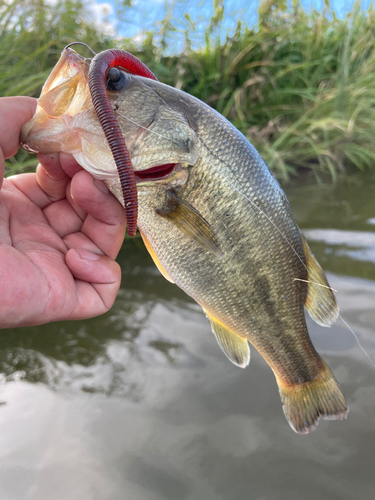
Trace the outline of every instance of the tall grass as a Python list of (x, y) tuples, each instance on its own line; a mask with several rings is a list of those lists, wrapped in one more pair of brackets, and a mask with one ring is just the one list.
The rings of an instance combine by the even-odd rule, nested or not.
[(267, 0), (259, 6), (259, 23), (251, 29), (238, 22), (236, 31), (222, 43), (223, 21), (222, 2), (215, 1), (216, 11), (207, 26), (204, 47), (193, 52), (189, 39), (193, 25), (192, 21), (185, 33), (185, 51), (177, 56), (166, 56), (162, 42), (168, 30), (173, 32), (173, 17), (170, 13), (162, 27), (162, 36), (153, 32), (146, 33), (141, 47), (124, 38), (115, 41), (104, 37), (93, 27), (80, 1), (61, 1), (52, 9), (41, 0), (15, 1), (0, 14), (0, 91), (2, 95), (27, 94), (35, 96), (65, 44), (79, 39), (90, 44), (98, 51), (114, 45), (136, 53), (157, 75), (160, 80), (191, 93), (219, 111), (244, 133), (259, 151), (279, 178), (285, 180), (304, 169), (310, 169), (317, 177), (322, 173), (330, 173), (333, 179), (351, 164), (361, 169), (375, 167), (375, 142), (373, 138), (375, 126), (375, 14), (372, 7), (363, 12), (358, 2), (345, 20), (338, 19), (328, 5), (320, 12), (306, 12), (296, 0), (288, 8), (283, 0)]

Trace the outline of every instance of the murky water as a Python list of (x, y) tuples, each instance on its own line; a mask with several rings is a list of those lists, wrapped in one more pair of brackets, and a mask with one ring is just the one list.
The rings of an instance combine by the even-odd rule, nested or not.
[[(350, 405), (348, 421), (321, 422), (317, 430), (308, 436), (295, 435), (285, 420), (273, 374), (253, 348), (251, 364), (245, 371), (235, 367), (223, 355), (200, 308), (181, 291), (161, 277), (139, 240), (125, 244), (119, 259), (123, 272), (123, 285), (114, 307), (107, 315), (88, 321), (55, 324), (0, 332), (0, 499), (5, 500), (177, 500), (288, 499), (370, 500), (375, 496), (375, 371), (358, 347), (353, 336), (339, 320), (331, 329), (322, 328), (308, 319), (309, 330), (314, 343), (335, 373)], [(355, 176), (338, 185), (296, 186), (287, 190), (295, 214), (321, 264), (327, 270), (331, 285), (339, 291), (337, 295), (343, 317), (357, 333), (370, 356), (375, 360), (375, 175)]]

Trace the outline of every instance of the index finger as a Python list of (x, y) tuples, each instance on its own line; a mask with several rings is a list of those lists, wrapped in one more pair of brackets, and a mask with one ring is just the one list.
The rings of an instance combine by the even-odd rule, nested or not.
[(42, 198), (37, 202), (40, 207), (47, 202), (47, 199), (52, 202), (65, 198), (66, 194), (66, 188), (71, 178), (77, 171), (82, 170), (82, 168), (71, 155), (63, 153), (55, 153), (51, 154), (37, 154), (40, 164), (37, 169), (37, 181), (45, 196), (45, 199)]
[(8, 177), (7, 180), (10, 182), (26, 195), (30, 200), (40, 208), (43, 209), (55, 202), (66, 198), (66, 190), (67, 186), (70, 181), (70, 176), (66, 174), (61, 165), (60, 160), (61, 153), (54, 153), (50, 155), (44, 154), (37, 155), (40, 163), (37, 167), (36, 174), (20, 174)]

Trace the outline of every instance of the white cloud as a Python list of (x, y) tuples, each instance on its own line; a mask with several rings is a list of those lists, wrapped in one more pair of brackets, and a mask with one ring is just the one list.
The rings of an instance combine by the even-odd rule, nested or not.
[(113, 20), (114, 10), (113, 6), (108, 2), (103, 2), (86, 0), (85, 4), (87, 9), (92, 16), (94, 22), (98, 29), (105, 34), (109, 35), (113, 35), (113, 22), (111, 22), (111, 17)]
[(102, 22), (103, 18), (111, 16), (114, 12), (113, 6), (110, 3), (106, 2), (98, 3), (100, 2), (88, 2), (88, 6), (91, 11), (94, 15), (97, 22)]

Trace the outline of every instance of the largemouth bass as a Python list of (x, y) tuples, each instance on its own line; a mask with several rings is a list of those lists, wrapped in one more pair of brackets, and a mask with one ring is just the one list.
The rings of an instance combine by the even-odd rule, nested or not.
[[(320, 419), (344, 419), (348, 412), (347, 403), (331, 371), (312, 345), (305, 322), (304, 307), (319, 325), (330, 326), (338, 315), (338, 307), (323, 271), (310, 250), (294, 218), (283, 190), (255, 148), (222, 116), (194, 97), (156, 81), (122, 71), (121, 83), (108, 94), (130, 155), (137, 185), (138, 199), (138, 229), (155, 263), (165, 278), (181, 288), (202, 306), (221, 349), (235, 365), (245, 368), (250, 362), (249, 342), (258, 350), (275, 374), (285, 415), (294, 432), (305, 434), (315, 429)], [(123, 203), (122, 189), (115, 164), (94, 109), (88, 87), (89, 59), (84, 59), (71, 49), (66, 48), (42, 90), (35, 116), (23, 129), (21, 143), (30, 151), (47, 153), (64, 152), (72, 154), (83, 168), (104, 181), (111, 192)]]

